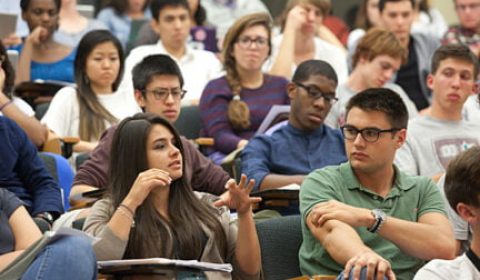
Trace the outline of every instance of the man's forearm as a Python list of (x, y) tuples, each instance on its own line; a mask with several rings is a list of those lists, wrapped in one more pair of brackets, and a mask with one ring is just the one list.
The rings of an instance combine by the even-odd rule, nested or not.
[(284, 175), (274, 174), (270, 174), (266, 176), (265, 176), (261, 183), (259, 187), (260, 190), (273, 189), (282, 187), (291, 184), (296, 184), (301, 185), (305, 177), (305, 175)]
[(443, 259), (453, 259), (455, 256), (455, 241), (452, 230), (446, 217), (439, 213), (428, 213), (421, 216), (418, 222), (407, 221), (391, 217), (388, 217), (378, 233), (382, 237), (396, 244), (401, 250), (410, 255), (424, 260), (428, 260), (436, 258)]
[(321, 226), (316, 226), (310, 221), (307, 222), (308, 227), (312, 233), (320, 242), (325, 249), (335, 261), (343, 266), (353, 257), (365, 251), (372, 251), (363, 242), (355, 230), (347, 224), (337, 220), (329, 220)]

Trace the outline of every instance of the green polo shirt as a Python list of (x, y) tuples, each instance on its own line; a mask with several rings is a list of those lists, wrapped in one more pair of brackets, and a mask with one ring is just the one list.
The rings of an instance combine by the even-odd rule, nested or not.
[[(305, 218), (311, 210), (314, 205), (331, 200), (336, 200), (357, 207), (371, 209), (381, 209), (389, 216), (410, 221), (418, 221), (419, 217), (428, 212), (438, 212), (446, 215), (443, 199), (436, 185), (428, 177), (415, 177), (407, 175), (395, 168), (395, 180), (394, 185), (386, 198), (382, 197), (360, 185), (355, 176), (348, 162), (337, 166), (332, 166), (317, 170), (309, 174), (302, 184), (300, 191), (300, 211), (302, 215), (302, 225), (303, 241), (299, 253), (300, 268), (303, 275), (338, 275), (344, 267), (334, 261), (320, 243), (311, 233), (305, 222)], [(414, 273), (425, 263), (420, 259), (410, 256), (403, 252), (393, 243), (376, 234), (368, 232), (365, 227), (354, 228), (366, 246), (372, 249), (390, 262), (398, 279), (413, 279)]]

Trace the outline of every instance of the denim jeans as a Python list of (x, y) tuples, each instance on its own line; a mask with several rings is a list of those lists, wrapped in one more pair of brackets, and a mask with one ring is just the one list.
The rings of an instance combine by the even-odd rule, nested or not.
[(46, 246), (29, 267), (22, 277), (21, 280), (28, 280), (32, 279), (39, 280), (54, 280), (67, 279), (71, 280), (90, 279), (96, 279), (97, 275), (96, 259), (91, 244), (86, 238), (77, 236), (66, 236)]
[[(366, 274), (367, 270), (366, 267), (362, 267), (360, 274), (360, 280), (365, 280), (367, 279), (367, 275)], [(343, 270), (339, 275), (336, 280), (344, 280), (345, 278), (343, 276)], [(353, 268), (350, 272), (348, 280), (349, 279), (353, 279), (353, 270), (354, 272)], [(383, 280), (389, 280), (385, 276)]]

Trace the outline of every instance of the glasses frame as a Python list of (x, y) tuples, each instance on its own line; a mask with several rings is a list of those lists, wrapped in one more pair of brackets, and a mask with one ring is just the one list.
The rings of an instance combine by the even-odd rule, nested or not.
[[(249, 37), (238, 37), (238, 38), (236, 41), (236, 42), (241, 48), (246, 49), (251, 47), (254, 42), (256, 46), (256, 47), (260, 49), (265, 48), (269, 46), (269, 42), (268, 44), (269, 39), (264, 37), (257, 37), (253, 39)], [(244, 39), (248, 39), (248, 44), (246, 45), (241, 41)], [(265, 44), (261, 44), (260, 45), (259, 40), (265, 40)]]
[[(371, 143), (377, 142), (380, 137), (381, 133), (393, 133), (401, 130), (403, 128), (396, 128), (386, 129), (382, 130), (377, 128), (370, 128), (358, 129), (352, 126), (347, 125), (340, 127), (342, 134), (343, 138), (347, 140), (355, 140), (358, 136), (359, 133), (364, 141)], [(354, 137), (350, 138), (346, 135), (344, 130), (346, 129), (346, 128), (355, 130), (356, 132)], [(369, 140), (364, 134), (365, 131), (376, 132), (376, 137), (373, 141), (373, 138)]]
[[(166, 101), (170, 95), (171, 95), (174, 100), (176, 100), (177, 97), (171, 91), (177, 88), (161, 88), (161, 90), (164, 90), (169, 93), (164, 95), (166, 96), (162, 97), (159, 97), (158, 89), (154, 89), (150, 90), (146, 89), (142, 90), (141, 92), (145, 94), (148, 94), (148, 92), (151, 92), (155, 100)], [(188, 90), (180, 89), (181, 93), (178, 100), (182, 100), (186, 94)]]
[(299, 87), (304, 89), (307, 93), (309, 97), (315, 100), (321, 98), (323, 98), (324, 101), (331, 106), (335, 104), (338, 100), (338, 98), (334, 96), (333, 97), (329, 96), (327, 96), (322, 92), (320, 90), (318, 95), (314, 95), (311, 91), (311, 89), (310, 87), (300, 83), (296, 82), (294, 84)]

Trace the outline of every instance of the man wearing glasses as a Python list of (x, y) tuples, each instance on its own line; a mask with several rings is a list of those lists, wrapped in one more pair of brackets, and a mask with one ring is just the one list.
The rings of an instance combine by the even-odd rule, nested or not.
[(300, 189), (300, 209), (302, 216), (303, 241), (299, 253), (300, 267), (303, 274), (312, 275), (337, 275), (343, 271), (340, 277), (353, 279), (412, 279), (416, 271), (423, 265), (424, 261), (435, 258), (450, 259), (454, 257), (455, 246), (451, 227), (445, 213), (444, 202), (438, 189), (430, 179), (423, 177), (410, 177), (399, 170), (393, 163), (395, 152), (405, 143), (408, 114), (402, 99), (390, 89), (376, 88), (366, 90), (354, 96), (347, 105), (346, 121), (342, 128), (347, 156), (349, 161), (339, 166), (328, 167), (312, 172), (305, 180)]
[(345, 151), (343, 145), (343, 140), (340, 132), (322, 124), (332, 105), (336, 102), (335, 91), (337, 84), (337, 76), (333, 68), (328, 63), (318, 60), (310, 60), (300, 64), (296, 70), (290, 84), (286, 85), (291, 104), (291, 108), (288, 123), (274, 132), (270, 135), (259, 135), (251, 139), (248, 144), (242, 152), (241, 159), (242, 171), (247, 177), (255, 179), (255, 188), (261, 190), (281, 187), (290, 184), (301, 184), (308, 173), (315, 169), (330, 165), (336, 165), (346, 161)]
[(442, 40), (442, 44), (450, 44), (454, 43), (467, 45), (474, 54), (478, 57), (480, 56), (480, 0), (454, 0), (455, 8), (459, 21), (459, 25), (453, 26), (449, 29)]

